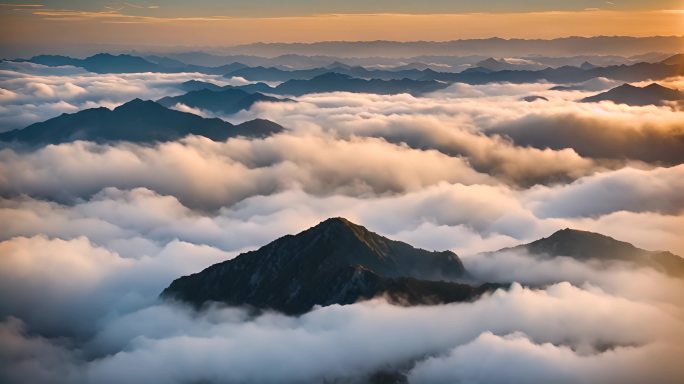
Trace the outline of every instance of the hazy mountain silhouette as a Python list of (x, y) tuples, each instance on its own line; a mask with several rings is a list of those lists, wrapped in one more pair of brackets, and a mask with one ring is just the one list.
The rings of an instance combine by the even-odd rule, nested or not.
[(273, 67), (268, 67), (259, 66), (255, 67), (250, 67), (241, 69), (227, 73), (223, 76), (230, 78), (231, 77), (241, 77), (247, 80), (254, 81), (277, 81), (281, 82), (293, 79), (309, 79), (330, 71), (330, 69), (324, 68), (305, 69), (297, 70), (285, 70)]
[(125, 54), (117, 55), (113, 55), (106, 53), (100, 53), (83, 59), (77, 59), (64, 56), (43, 55), (33, 57), (27, 61), (39, 64), (50, 66), (56, 66), (69, 65), (81, 67), (91, 72), (100, 73), (123, 73), (146, 72), (160, 72), (161, 66), (146, 60), (140, 57)]
[(547, 66), (528, 60), (514, 59), (496, 59), (491, 57), (475, 64), (476, 67), (483, 68), (487, 69), (491, 71), (514, 70), (538, 70), (545, 69)]
[(643, 62), (630, 65), (618, 65), (585, 69), (573, 66), (565, 66), (534, 71), (526, 70), (508, 70), (494, 71), (481, 67), (473, 68), (457, 73), (433, 72), (421, 79), (428, 80), (438, 80), (448, 82), (459, 82), (471, 84), (485, 84), (495, 82), (528, 83), (547, 81), (560, 84), (577, 83), (600, 77), (627, 82), (634, 82), (652, 79), (661, 79), (674, 76), (684, 75), (684, 66), (661, 63), (649, 63)]
[(219, 91), (225, 88), (224, 87), (213, 83), (196, 80), (189, 80), (178, 85), (179, 90), (180, 89), (188, 92), (206, 89), (214, 91)]
[(368, 57), (379, 57), (398, 58), (433, 55), (454, 56), (481, 55), (487, 57), (555, 56), (560, 57), (579, 55), (614, 55), (629, 56), (657, 52), (679, 52), (684, 44), (684, 37), (678, 36), (637, 37), (617, 36), (596, 36), (594, 37), (568, 37), (553, 39), (505, 39), (496, 37), (483, 39), (465, 39), (449, 41), (411, 41), (407, 42), (389, 41), (334, 41), (307, 43), (255, 43), (232, 47), (231, 54), (252, 55), (266, 57), (273, 57), (286, 54), (305, 55), (305, 56), (320, 55), (363, 58)]
[(549, 101), (547, 97), (536, 95), (529, 95), (531, 96), (526, 96), (520, 99), (523, 101), (527, 102), (544, 101)]
[(180, 103), (193, 108), (198, 108), (215, 112), (227, 114), (233, 114), (243, 110), (247, 110), (255, 103), (260, 101), (275, 102), (285, 102), (289, 100), (264, 95), (260, 93), (250, 93), (240, 89), (222, 89), (220, 88), (212, 90), (208, 89), (203, 89), (192, 91), (180, 96), (170, 97), (164, 97), (156, 102), (167, 107), (172, 107), (177, 104)]
[(569, 229), (564, 229), (554, 233), (550, 236), (533, 242), (509, 249), (518, 250), (524, 250), (531, 254), (554, 256), (566, 256), (582, 261), (592, 260), (613, 261), (622, 261), (645, 267), (650, 267), (673, 276), (684, 277), (684, 259), (667, 251), (649, 251), (638, 248), (631, 244), (598, 233)]
[(231, 72), (246, 67), (244, 64), (236, 63), (232, 63), (214, 67), (209, 67), (185, 64), (179, 61), (164, 57), (156, 56), (149, 56), (146, 58), (126, 54), (114, 55), (106, 53), (101, 53), (82, 59), (72, 58), (67, 56), (51, 55), (43, 55), (35, 56), (27, 60), (20, 60), (48, 66), (60, 66), (69, 65), (83, 68), (91, 72), (98, 73), (126, 73), (149, 72), (171, 73), (186, 72), (196, 72), (210, 74), (223, 74), (227, 72)]
[(215, 84), (193, 80), (180, 84), (179, 88), (185, 90), (194, 90), (207, 89), (215, 91), (229, 89), (237, 89), (251, 93), (263, 93), (279, 95), (289, 95), (298, 96), (311, 93), (332, 92), (338, 91), (362, 93), (389, 94), (405, 93), (420, 94), (445, 88), (449, 85), (442, 82), (427, 80), (417, 80), (405, 79), (397, 80), (365, 79), (355, 78), (348, 75), (331, 72), (328, 72), (307, 80), (287, 80), (274, 88), (264, 83), (257, 83), (240, 86), (219, 86)]
[(598, 77), (599, 78), (594, 78), (584, 82), (572, 84), (555, 86), (549, 89), (551, 90), (562, 91), (573, 91), (577, 90), (582, 91), (601, 91), (606, 90), (612, 88), (616, 86), (616, 81), (604, 78)]
[(598, 78), (604, 78), (627, 82), (633, 82), (684, 75), (684, 65), (677, 63), (676, 56), (663, 62), (652, 63), (644, 62), (600, 67), (585, 63), (579, 66), (566, 65), (554, 68), (530, 69), (542, 65), (526, 64), (514, 64), (496, 60), (491, 58), (480, 62), (481, 65), (466, 69), (460, 72), (441, 72), (430, 69), (384, 70), (371, 70), (358, 66), (353, 67), (319, 68), (292, 71), (269, 67), (245, 68), (226, 74), (227, 77), (239, 76), (251, 80), (274, 81), (309, 80), (331, 73), (335, 73), (361, 79), (394, 80), (401, 81), (405, 80), (438, 81), (450, 83), (458, 82), (472, 84), (484, 84), (496, 82), (531, 83), (546, 81), (561, 84), (581, 83)]
[(277, 81), (282, 82), (290, 80), (308, 80), (327, 73), (332, 72), (365, 79), (398, 80), (407, 78), (416, 80), (429, 76), (433, 71), (429, 69), (420, 70), (416, 69), (390, 70), (374, 69), (367, 69), (361, 66), (351, 66), (337, 62), (328, 66), (309, 69), (289, 70), (285, 70), (273, 67), (263, 67), (263, 66), (244, 68), (225, 74), (225, 77), (240, 77), (252, 81)]
[(228, 77), (238, 76), (251, 80), (271, 81), (308, 80), (333, 72), (349, 76), (354, 78), (403, 81), (407, 79), (425, 81), (460, 82), (472, 84), (483, 84), (495, 82), (529, 83), (547, 81), (562, 84), (583, 82), (594, 78), (603, 77), (626, 82), (633, 82), (651, 79), (655, 80), (673, 76), (684, 75), (684, 67), (680, 56), (676, 55), (657, 63), (644, 62), (628, 65), (616, 65), (601, 67), (595, 67), (586, 63), (580, 67), (568, 65), (538, 70), (532, 70), (536, 65), (524, 64), (526, 60), (522, 60), (520, 64), (497, 60), (491, 58), (480, 62), (484, 67), (471, 68), (458, 73), (448, 72), (438, 72), (428, 68), (423, 70), (413, 69), (394, 70), (378, 69), (367, 69), (361, 66), (353, 66), (342, 64), (332, 66), (293, 70), (262, 66), (250, 67), (240, 63), (232, 63), (214, 67), (191, 65), (182, 66), (180, 61), (153, 55), (146, 58), (124, 54), (116, 55), (101, 53), (84, 59), (77, 59), (64, 56), (46, 55), (36, 56), (26, 61), (49, 66), (71, 65), (84, 68), (90, 72), (103, 73), (160, 72), (162, 73), (197, 72), (209, 74), (222, 74)]
[(675, 101), (684, 100), (684, 92), (677, 90), (668, 88), (655, 83), (653, 83), (645, 87), (638, 87), (628, 84), (624, 84), (608, 91), (580, 100), (583, 102), (589, 102), (612, 101), (618, 104), (625, 104), (634, 106), (657, 105), (661, 105), (668, 101)]
[(187, 92), (205, 89), (216, 91), (228, 89), (239, 89), (249, 93), (274, 93), (274, 88), (265, 83), (261, 82), (236, 86), (229, 85), (221, 86), (213, 83), (194, 80), (189, 80), (178, 85), (178, 88)]
[(198, 273), (176, 279), (162, 292), (162, 297), (180, 300), (199, 306), (210, 301), (272, 309), (291, 314), (305, 313), (315, 305), (350, 304), (360, 300), (383, 295), (393, 302), (403, 304), (431, 304), (470, 300), (495, 287), (491, 284), (478, 287), (447, 281), (465, 277), (466, 271), (458, 256), (451, 251), (433, 252), (414, 248), (406, 243), (390, 240), (342, 218), (332, 218), (296, 235), (287, 235), (256, 250), (242, 254), (233, 259), (212, 266)]
[(407, 79), (397, 80), (385, 80), (373, 79), (369, 80), (354, 78), (348, 75), (336, 73), (327, 73), (308, 80), (290, 80), (275, 87), (274, 92), (279, 94), (292, 95), (296, 96), (310, 93), (331, 92), (340, 91), (362, 93), (387, 94), (409, 93), (416, 95), (434, 91), (446, 88), (448, 84), (436, 81), (424, 81)]
[(25, 143), (31, 145), (55, 144), (80, 140), (99, 142), (124, 141), (139, 142), (158, 142), (176, 140), (189, 135), (199, 135), (218, 141), (237, 136), (261, 137), (283, 131), (281, 126), (267, 120), (255, 120), (238, 125), (234, 125), (219, 119), (206, 119), (196, 115), (168, 109), (152, 101), (135, 99), (112, 110), (103, 107), (84, 110), (73, 114), (64, 114), (49, 120), (31, 125), (23, 129), (0, 133), (0, 141)]
[(579, 67), (584, 70), (589, 70), (597, 68), (597, 66), (587, 61), (584, 61)]
[(676, 54), (662, 61), (661, 63), (668, 65), (676, 65), (680, 66), (684, 65), (684, 54)]

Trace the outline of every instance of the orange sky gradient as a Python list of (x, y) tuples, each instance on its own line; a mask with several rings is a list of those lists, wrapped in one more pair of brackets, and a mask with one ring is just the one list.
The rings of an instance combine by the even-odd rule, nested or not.
[(385, 40), (408, 41), (424, 40), (441, 41), (457, 39), (498, 37), (507, 38), (551, 38), (572, 36), (621, 35), (627, 36), (684, 35), (684, 10), (636, 11), (594, 10), (555, 12), (434, 14), (336, 14), (284, 17), (227, 17), (221, 16), (185, 18), (179, 17), (151, 17), (127, 15), (116, 11), (96, 12), (42, 9), (38, 7), (19, 9), (11, 7), (0, 7), (0, 44), (119, 44), (131, 46), (225, 46), (256, 42), (306, 42), (340, 40), (354, 41), (363, 40)]

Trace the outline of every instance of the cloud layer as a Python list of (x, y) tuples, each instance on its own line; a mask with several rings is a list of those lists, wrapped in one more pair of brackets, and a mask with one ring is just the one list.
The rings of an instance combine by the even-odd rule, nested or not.
[[(600, 232), (651, 250), (666, 249), (684, 256), (683, 166), (677, 156), (680, 112), (667, 108), (577, 104), (586, 91), (548, 91), (552, 84), (517, 85), (501, 84), (484, 86), (457, 85), (425, 97), (333, 93), (302, 96), (293, 103), (261, 103), (228, 119), (236, 122), (257, 117), (271, 119), (287, 127), (287, 132), (263, 139), (234, 139), (216, 143), (196, 136), (157, 145), (70, 143), (28, 150), (6, 146), (0, 149), (0, 350), (0, 382), (73, 383), (236, 382), (363, 382), (380, 373), (401, 375), (416, 383), (597, 382), (613, 383), (678, 382), (682, 375), (684, 324), (683, 282), (652, 271), (615, 263), (585, 263), (562, 257), (542, 260), (516, 252), (480, 253), (532, 241), (566, 227)], [(476, 281), (519, 282), (471, 303), (406, 308), (389, 305), (381, 299), (351, 305), (319, 308), (298, 318), (213, 305), (201, 311), (159, 301), (158, 294), (173, 279), (258, 247), (286, 234), (299, 232), (330, 216), (344, 216), (379, 233), (428, 249), (457, 251)], [(173, 84), (193, 78), (212, 80), (195, 74), (94, 75), (73, 69), (4, 64), (0, 112), (3, 128), (94, 105), (114, 105), (133, 97), (157, 98), (171, 92)], [(515, 134), (571, 128), (577, 133), (552, 150), (554, 135), (540, 135), (534, 147), (520, 146)], [(526, 103), (519, 99), (536, 93), (550, 100)], [(625, 144), (607, 145), (618, 136)], [(654, 136), (626, 132), (656, 132)]]

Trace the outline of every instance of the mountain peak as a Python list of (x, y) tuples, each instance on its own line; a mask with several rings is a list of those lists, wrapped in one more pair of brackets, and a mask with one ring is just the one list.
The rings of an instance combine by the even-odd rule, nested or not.
[(490, 57), (477, 63), (477, 65), (495, 64), (499, 64), (502, 63), (498, 60), (492, 57)]
[(318, 224), (315, 226), (311, 229), (320, 228), (338, 226), (358, 226), (347, 219), (343, 217), (332, 217), (322, 221)]
[[(405, 243), (388, 239), (339, 216), (322, 221), (317, 225), (295, 235), (284, 236), (255, 251), (244, 253), (233, 259), (214, 265), (199, 273), (177, 279), (161, 295), (200, 305), (208, 301), (220, 301), (234, 305), (251, 305), (261, 308), (270, 308), (289, 313), (301, 313), (309, 310), (313, 305), (348, 304), (364, 298), (370, 298), (388, 291), (392, 286), (393, 293), (403, 293), (407, 289), (413, 289), (417, 285), (428, 290), (438, 288), (428, 282), (457, 279), (465, 275), (465, 270), (459, 258), (452, 251), (432, 252), (415, 248)], [(455, 290), (460, 292), (474, 288), (461, 284), (445, 282), (448, 291)]]
[(657, 83), (652, 83), (647, 86), (643, 88), (645, 89), (654, 90), (660, 90), (658, 91), (667, 90), (672, 90)]
[(314, 229), (337, 228), (361, 229), (367, 231), (365, 227), (355, 224), (347, 219), (342, 217), (331, 217), (321, 222), (317, 225), (311, 228)]
[(565, 228), (554, 233), (548, 237), (537, 240), (527, 245), (528, 248), (539, 251), (546, 251), (553, 254), (569, 256), (574, 256), (596, 254), (630, 253), (637, 250), (632, 244), (620, 241), (608, 236), (597, 233), (567, 228)]
[(138, 112), (160, 110), (165, 108), (156, 102), (149, 100), (143, 100), (139, 98), (135, 98), (115, 108), (114, 107), (114, 111), (123, 112), (132, 112), (136, 111)]
[(587, 61), (584, 61), (580, 66), (580, 68), (584, 70), (588, 70), (592, 69), (597, 68), (597, 66)]
[(633, 85), (628, 83), (624, 83), (612, 89), (615, 90), (621, 90), (628, 89), (630, 90), (639, 89), (639, 87)]
[(655, 251), (649, 251), (638, 248), (631, 244), (602, 234), (587, 231), (565, 228), (554, 233), (549, 236), (524, 245), (518, 246), (513, 249), (523, 249), (532, 254), (551, 256), (564, 256), (583, 261), (592, 259), (606, 261), (622, 261), (645, 267), (649, 267), (673, 276), (684, 276), (684, 259), (669, 252)]
[(639, 87), (628, 84), (624, 84), (605, 92), (589, 97), (582, 99), (583, 102), (589, 102), (612, 101), (616, 103), (636, 106), (655, 105), (661, 105), (668, 101), (675, 101), (684, 100), (684, 93), (677, 90), (665, 87), (656, 83), (643, 87)]

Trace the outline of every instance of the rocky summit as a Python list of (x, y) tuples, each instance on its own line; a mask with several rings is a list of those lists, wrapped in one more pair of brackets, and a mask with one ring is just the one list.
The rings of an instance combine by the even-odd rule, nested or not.
[(459, 257), (451, 251), (433, 252), (415, 248), (405, 243), (388, 239), (342, 218), (332, 218), (296, 235), (287, 235), (268, 244), (257, 250), (242, 254), (233, 259), (212, 266), (198, 273), (177, 279), (161, 293), (163, 298), (174, 299), (200, 306), (208, 302), (219, 302), (280, 311), (289, 314), (302, 314), (316, 305), (350, 304), (362, 300), (384, 295), (390, 302), (406, 305), (445, 303), (470, 300), (497, 286), (493, 285), (472, 286), (454, 281), (466, 277), (467, 273)]

